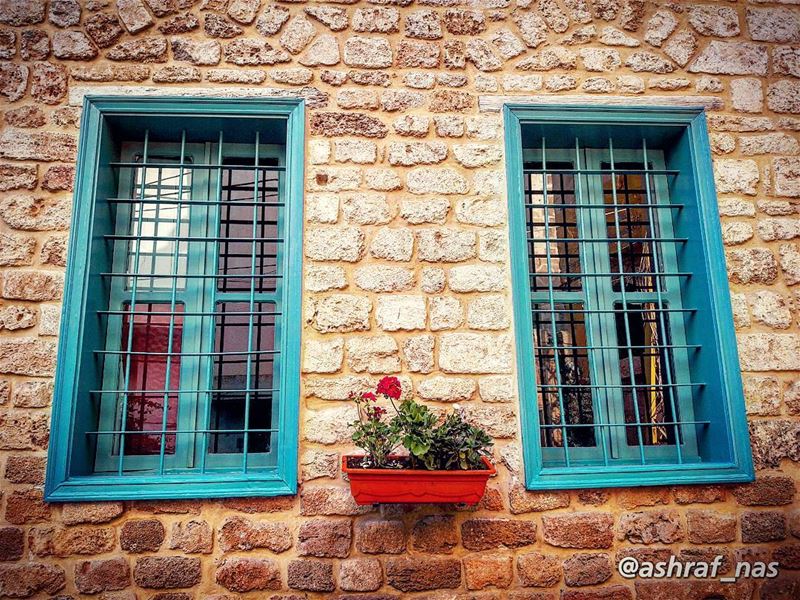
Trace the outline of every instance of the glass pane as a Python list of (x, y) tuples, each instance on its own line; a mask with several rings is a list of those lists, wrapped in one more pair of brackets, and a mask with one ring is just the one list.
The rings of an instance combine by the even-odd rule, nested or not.
[(536, 373), (538, 382), (537, 397), (542, 429), (542, 446), (561, 448), (564, 444), (562, 428), (553, 426), (562, 424), (561, 404), (563, 403), (563, 423), (567, 425), (568, 446), (595, 446), (595, 428), (580, 425), (593, 425), (594, 421), (590, 372), (585, 321), (582, 303), (571, 303), (557, 304), (552, 307), (544, 303), (534, 305), (533, 322)]
[[(615, 303), (616, 315), (617, 343), (619, 347), (619, 370), (623, 387), (625, 423), (637, 423), (635, 406), (638, 406), (640, 423), (652, 423), (657, 425), (641, 427), (642, 441), (645, 445), (675, 444), (675, 427), (656, 424), (677, 421), (673, 414), (671, 398), (675, 389), (665, 385), (675, 380), (669, 349), (662, 346), (671, 344), (661, 325), (660, 316), (655, 303), (628, 304), (628, 311), (622, 312), (622, 303)], [(637, 427), (626, 427), (626, 436), (628, 445), (638, 445)], [(669, 332), (668, 314), (663, 314), (664, 325)]]
[[(210, 429), (239, 430), (235, 432), (209, 435), (209, 453), (242, 453), (244, 445), (245, 413), (249, 414), (248, 430), (263, 430), (271, 427), (272, 417), (275, 347), (275, 304), (258, 302), (251, 305), (245, 302), (221, 302), (216, 305), (215, 352), (213, 363), (211, 418)], [(248, 452), (267, 452), (270, 448), (270, 433), (262, 431), (248, 433)], [(247, 407), (249, 389), (249, 412)]]
[[(178, 207), (177, 201), (189, 202), (191, 194), (191, 169), (185, 169), (182, 175), (179, 167), (137, 167), (134, 171), (134, 181), (133, 198), (144, 200), (140, 203), (133, 204), (130, 219), (129, 234), (137, 239), (128, 240), (128, 272), (146, 276), (137, 278), (137, 290), (171, 289), (173, 281), (169, 274), (181, 275), (186, 273), (188, 258), (188, 241), (175, 241), (189, 236), (189, 207), (186, 203)], [(149, 157), (150, 162), (160, 163), (179, 162), (176, 158)], [(181, 290), (185, 285), (185, 279), (179, 277), (175, 286)], [(126, 285), (131, 289), (133, 282), (132, 277)], [(138, 249), (138, 263), (135, 257)]]
[[(250, 169), (224, 169), (222, 177), (222, 197), (219, 254), (219, 274), (229, 276), (218, 279), (218, 289), (223, 292), (250, 291), (252, 275), (276, 275), (278, 244), (272, 240), (278, 236), (279, 207), (278, 203), (278, 171), (258, 170), (258, 192), (254, 192), (256, 172)], [(255, 292), (271, 292), (276, 290), (276, 279), (272, 277), (255, 277)], [(223, 161), (229, 165), (253, 165), (253, 159), (237, 158)], [(278, 164), (275, 159), (259, 160), (261, 165)], [(257, 239), (254, 253), (253, 238)], [(254, 207), (254, 194), (258, 203)], [(252, 259), (255, 252), (255, 266)]]
[[(624, 173), (626, 174), (603, 175), (604, 200), (606, 204), (614, 204), (614, 186), (616, 190), (616, 203), (621, 206), (611, 206), (606, 211), (607, 234), (609, 238), (623, 238), (618, 247), (616, 239), (609, 243), (610, 269), (614, 273), (624, 273), (625, 291), (653, 291), (655, 283), (652, 275), (635, 275), (639, 273), (649, 274), (660, 271), (654, 261), (653, 243), (650, 239), (659, 236), (658, 223), (650, 223), (650, 215), (657, 219), (659, 210), (648, 210), (645, 178), (642, 173)], [(628, 170), (644, 170), (644, 164), (635, 162), (615, 163), (615, 169)], [(620, 276), (612, 277), (612, 284), (614, 291), (620, 291)], [(656, 203), (655, 187), (651, 176), (650, 186), (651, 202)], [(602, 163), (602, 169), (611, 169), (610, 163)], [(620, 253), (622, 257), (620, 270)]]
[[(532, 291), (548, 291), (548, 273), (555, 275), (550, 278), (554, 289), (564, 291), (581, 291), (583, 282), (579, 276), (564, 277), (558, 275), (568, 273), (573, 274), (581, 272), (579, 242), (563, 241), (579, 237), (575, 196), (574, 175), (569, 173), (529, 173), (525, 175), (525, 186), (527, 233), (529, 240), (529, 272), (543, 275), (532, 277)], [(547, 162), (548, 169), (573, 169), (571, 162)], [(530, 162), (525, 165), (525, 169), (542, 169), (542, 163)]]
[[(177, 421), (178, 399), (177, 391), (180, 387), (181, 353), (183, 326), (183, 316), (179, 314), (170, 315), (170, 303), (137, 303), (132, 314), (124, 315), (120, 348), (127, 352), (131, 320), (133, 324), (130, 353), (130, 367), (125, 424), (125, 431), (161, 431), (163, 426), (164, 404), (168, 403), (166, 430), (175, 430)], [(151, 455), (160, 453), (162, 435), (128, 434), (125, 438), (124, 455)], [(175, 434), (165, 434), (165, 453), (172, 454), (175, 450)], [(123, 355), (120, 388), (124, 390), (127, 355)], [(183, 307), (176, 304), (174, 313), (183, 313)], [(170, 355), (169, 341), (172, 321), (172, 346)], [(123, 396), (119, 393), (120, 409)]]

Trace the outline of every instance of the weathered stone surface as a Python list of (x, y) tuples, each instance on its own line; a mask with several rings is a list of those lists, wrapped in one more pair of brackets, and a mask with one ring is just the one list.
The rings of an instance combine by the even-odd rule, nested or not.
[(664, 46), (664, 53), (682, 67), (685, 67), (694, 54), (698, 47), (698, 40), (691, 32), (683, 30), (676, 33)]
[(730, 249), (726, 254), (729, 278), (736, 283), (771, 283), (778, 277), (778, 266), (774, 256), (769, 249), (762, 248)]
[(354, 274), (354, 282), (358, 287), (367, 291), (378, 292), (383, 292), (404, 291), (410, 289), (413, 285), (415, 279), (413, 270), (404, 267), (385, 265), (368, 265), (357, 269)]
[(447, 333), (440, 336), (439, 365), (442, 371), (448, 373), (506, 373), (511, 371), (512, 364), (511, 340), (507, 335), (495, 336), (483, 334), (463, 333)]
[[(340, 407), (308, 412), (304, 430), (306, 439), (311, 442), (329, 445), (339, 443), (349, 439), (351, 433), (349, 424), (357, 418), (357, 412), (353, 406)], [(340, 398), (342, 390), (348, 394), (353, 391), (366, 391), (371, 385), (370, 380), (352, 379), (340, 384), (333, 389), (314, 389), (313, 384), (309, 394), (309, 384), (306, 383), (307, 395), (315, 395), (324, 399), (341, 400), (347, 400), (347, 396)]]
[(293, 589), (316, 592), (332, 592), (335, 588), (335, 583), (333, 575), (333, 566), (331, 563), (310, 559), (291, 560), (288, 565), (288, 586)]
[(763, 543), (782, 540), (786, 538), (786, 519), (783, 513), (775, 511), (763, 511), (761, 512), (746, 512), (741, 515), (741, 538), (743, 543)]
[(200, 559), (176, 556), (150, 556), (137, 559), (134, 569), (134, 580), (137, 585), (144, 588), (157, 589), (188, 588), (200, 582), (201, 576), (201, 566)]
[(773, 48), (773, 70), (776, 74), (785, 75), (790, 75), (796, 77), (800, 77), (800, 48), (787, 46)]
[(496, 266), (482, 265), (465, 265), (450, 268), (448, 276), (448, 282), (451, 289), (457, 292), (494, 292), (503, 291), (506, 287), (505, 270)]
[(31, 25), (43, 22), (45, 17), (46, 2), (43, 0), (6, 0), (0, 7), (0, 23), (14, 26)]
[(748, 7), (746, 11), (746, 18), (749, 31), (753, 40), (770, 42), (787, 43), (800, 41), (800, 15), (797, 10), (789, 8), (762, 8)]
[(276, 34), (291, 16), (289, 10), (281, 6), (269, 3), (256, 21), (256, 28), (258, 32), (265, 36), (270, 36)]
[(798, 370), (800, 366), (800, 336), (786, 333), (782, 334), (773, 333), (738, 334), (740, 365), (744, 371)]
[(346, 591), (363, 592), (367, 592), (374, 591), (380, 588), (383, 583), (383, 574), (380, 561), (376, 559), (366, 558), (355, 558), (339, 562), (339, 584), (342, 590)]
[[(22, 189), (33, 190), (36, 186), (38, 169), (36, 165), (20, 165), (8, 163), (0, 164), (0, 191), (8, 191)], [(8, 202), (7, 198), (0, 203), (1, 208), (4, 202)]]
[(54, 57), (64, 60), (91, 60), (97, 56), (97, 51), (88, 37), (83, 32), (75, 31), (58, 31), (53, 34), (52, 41)]
[(15, 561), (21, 558), (23, 554), (25, 545), (25, 537), (23, 529), (15, 527), (2, 527), (0, 530), (0, 560), (4, 561)]
[(527, 46), (531, 48), (536, 48), (547, 40), (547, 27), (543, 19), (535, 12), (528, 12), (516, 11), (511, 15), (518, 28), (520, 35)]
[(276, 553), (284, 552), (292, 546), (292, 535), (286, 524), (266, 521), (258, 522), (243, 517), (235, 516), (225, 520), (219, 528), (218, 533), (218, 543), (223, 552), (240, 551), (245, 551), (257, 548), (264, 548)]
[(211, 554), (213, 547), (213, 531), (210, 525), (205, 520), (193, 520), (183, 522), (177, 522), (173, 523), (169, 545), (169, 549), (177, 549), (187, 553), (194, 553)]
[[(437, 331), (447, 329), (457, 329), (463, 322), (463, 309), (460, 299), (449, 296), (431, 298), (429, 302), (430, 312), (430, 330)], [(436, 288), (430, 293), (438, 293), (441, 289)], [(440, 288), (444, 287), (443, 281)]]
[(546, 555), (536, 552), (519, 555), (517, 559), (517, 570), (521, 583), (527, 587), (549, 587), (555, 585), (561, 580), (562, 574), (562, 567), (561, 562), (557, 557), (550, 555)]
[(570, 586), (581, 586), (596, 585), (604, 582), (611, 578), (613, 573), (608, 554), (602, 553), (596, 554), (575, 554), (563, 562), (563, 566), (565, 583)]
[(800, 83), (789, 80), (781, 80), (769, 84), (767, 90), (767, 104), (769, 108), (775, 112), (782, 113), (791, 113), (796, 114), (800, 113), (800, 101), (797, 96), (800, 89)]
[(106, 57), (115, 61), (129, 61), (141, 63), (155, 63), (166, 62), (167, 58), (167, 40), (159, 37), (151, 36), (136, 39), (120, 43), (114, 46), (107, 52)]
[[(48, 565), (41, 563), (30, 562), (26, 563), (0, 566), (0, 588), (6, 596), (14, 598), (27, 598), (39, 593), (55, 594), (66, 586), (66, 579), (64, 569), (56, 565)], [(18, 0), (13, 4), (27, 4), (29, 0)], [(41, 2), (42, 14), (44, 9), (44, 3)], [(36, 1), (29, 4), (38, 4)]]
[(400, 14), (397, 8), (389, 7), (372, 7), (368, 8), (357, 8), (353, 14), (352, 21), (352, 25), (353, 31), (365, 33), (395, 33), (399, 31)]
[(160, 521), (153, 519), (135, 520), (127, 521), (120, 530), (120, 546), (124, 551), (132, 553), (153, 552), (158, 550), (162, 545), (166, 535), (164, 526)]
[(747, 42), (725, 42), (716, 40), (710, 42), (706, 49), (689, 65), (689, 71), (693, 73), (702, 73), (736, 75), (766, 75), (767, 71), (768, 57), (766, 46)]
[(116, 4), (119, 17), (125, 27), (130, 33), (134, 34), (148, 28), (153, 24), (153, 20), (144, 4), (143, 0), (117, 0)]
[(394, 261), (409, 261), (412, 257), (414, 241), (414, 237), (412, 231), (406, 228), (393, 228), (385, 227), (378, 230), (372, 240), (370, 247), (370, 254), (374, 257)]
[(736, 516), (722, 514), (708, 510), (689, 510), (686, 515), (689, 541), (698, 544), (723, 543), (735, 541), (736, 537)]
[(352, 36), (347, 39), (345, 43), (343, 56), (345, 64), (353, 67), (374, 69), (379, 68), (386, 68), (391, 66), (393, 57), (392, 51), (388, 40), (381, 38), (370, 38), (359, 36)]
[(335, 373), (340, 369), (343, 361), (344, 343), (342, 339), (337, 339), (331, 340), (326, 339), (322, 340), (308, 340), (305, 344), (305, 350), (303, 358), (303, 372), (316, 373)]
[(475, 555), (466, 557), (463, 561), (465, 583), (468, 590), (480, 590), (487, 587), (506, 588), (511, 585), (513, 575), (512, 570), (513, 560), (511, 556), (485, 556)]
[(393, 217), (392, 210), (386, 200), (385, 194), (365, 193), (355, 193), (344, 195), (342, 203), (342, 213), (345, 219), (348, 223), (360, 225), (375, 225), (388, 223)]
[(800, 197), (800, 158), (795, 157), (789, 158), (773, 158), (772, 164), (775, 176), (774, 185), (774, 191), (775, 195), (780, 196), (796, 198)]
[(323, 519), (316, 519), (303, 522), (299, 530), (297, 551), (300, 556), (312, 556), (326, 558), (345, 558), (349, 555), (351, 540), (351, 526), (349, 520), (333, 520), (327, 518)]
[(281, 590), (282, 586), (280, 568), (277, 562), (271, 559), (263, 559), (231, 557), (224, 559), (217, 568), (215, 574), (215, 581), (222, 586), (230, 591), (242, 593), (264, 590)]
[(422, 296), (409, 296), (387, 296), (379, 297), (376, 312), (376, 324), (385, 331), (390, 331), (424, 329), (426, 322), (426, 299)]
[(311, 117), (310, 125), (312, 134), (330, 136), (346, 136), (351, 135), (372, 138), (385, 138), (389, 130), (384, 123), (378, 119), (362, 113), (315, 112)]
[(355, 545), (359, 552), (370, 554), (399, 554), (404, 552), (406, 548), (405, 528), (402, 521), (396, 520), (379, 520), (371, 519), (357, 522), (355, 526)]
[(421, 591), (439, 589), (451, 589), (459, 587), (462, 581), (460, 560), (455, 559), (433, 558), (391, 558), (386, 561), (386, 573), (387, 583), (396, 589), (405, 592)]
[(314, 328), (323, 333), (327, 333), (335, 331), (360, 331), (369, 329), (369, 314), (372, 308), (372, 301), (366, 297), (341, 294), (334, 294), (314, 301), (313, 312), (308, 319)]
[[(689, 8), (689, 23), (700, 35), (723, 37), (736, 37), (740, 32), (738, 15), (735, 9), (731, 7), (708, 5), (696, 5)], [(754, 36), (753, 39), (760, 39)]]
[(204, 32), (211, 37), (228, 39), (233, 38), (243, 33), (243, 29), (239, 26), (220, 15), (213, 13), (207, 13), (204, 19)]
[[(3, 297), (9, 299), (40, 301), (50, 301), (60, 299), (63, 291), (64, 279), (63, 272), (16, 270), (5, 273), (3, 280)], [(16, 259), (9, 264), (13, 264), (19, 260)], [(7, 259), (6, 264), (10, 263)]]
[(509, 503), (512, 514), (521, 514), (551, 510), (568, 507), (570, 503), (569, 494), (564, 492), (553, 492), (545, 491), (541, 492), (531, 491), (527, 491), (520, 483), (516, 482), (509, 486)]
[(468, 400), (472, 398), (476, 389), (476, 382), (471, 379), (436, 376), (425, 379), (417, 385), (417, 392), (422, 399), (444, 402), (455, 402)]
[(20, 99), (25, 95), (30, 70), (27, 66), (14, 64), (6, 62), (0, 65), (0, 95), (5, 96), (11, 103)]
[(282, 50), (275, 49), (268, 43), (262, 40), (254, 39), (239, 39), (228, 43), (224, 49), (224, 54), (226, 62), (242, 66), (271, 65), (290, 61), (291, 55)]
[(220, 62), (222, 50), (219, 42), (212, 40), (200, 42), (176, 37), (171, 40), (172, 53), (175, 60), (186, 61), (196, 65), (215, 65)]
[(781, 244), (779, 247), (779, 261), (785, 283), (788, 285), (794, 285), (800, 282), (800, 247), (796, 244), (793, 243), (789, 244)]
[(465, 548), (474, 551), (479, 551), (503, 547), (508, 548), (517, 548), (535, 543), (537, 526), (535, 522), (495, 518), (474, 518), (463, 522), (461, 526), (462, 543)]
[(305, 241), (305, 254), (309, 259), (324, 261), (334, 261), (338, 260), (350, 262), (357, 262), (362, 256), (365, 249), (364, 235), (362, 231), (356, 228), (332, 227), (316, 228), (309, 231)]
[(345, 273), (343, 268), (338, 266), (318, 265), (311, 265), (306, 267), (305, 272), (305, 285), (307, 290), (313, 292), (319, 292), (345, 288), (347, 284)]
[(613, 528), (614, 520), (611, 514), (603, 513), (591, 513), (585, 512), (559, 515), (545, 515), (542, 519), (542, 525), (544, 541), (551, 545), (564, 548), (597, 549), (610, 548), (613, 542)]
[(158, 26), (158, 30), (165, 35), (169, 35), (187, 33), (196, 29), (200, 26), (200, 22), (196, 15), (192, 13), (182, 13), (175, 16), (164, 21)]
[(352, 371), (359, 372), (367, 371), (371, 373), (394, 373), (400, 371), (400, 359), (398, 353), (399, 349), (396, 340), (389, 336), (374, 336), (366, 338), (352, 338), (347, 340), (347, 357), (348, 365)]
[(122, 558), (87, 561), (78, 562), (75, 566), (75, 584), (78, 591), (87, 594), (95, 594), (101, 592), (120, 590), (124, 589), (130, 585), (130, 568), (126, 559)]

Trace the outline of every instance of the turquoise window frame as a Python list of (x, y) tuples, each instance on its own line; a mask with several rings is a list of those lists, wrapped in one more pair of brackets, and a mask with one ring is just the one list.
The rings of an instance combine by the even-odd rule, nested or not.
[[(526, 487), (530, 489), (560, 489), (744, 482), (753, 480), (754, 474), (725, 263), (704, 110), (691, 107), (603, 107), (506, 104), (503, 109), (508, 194), (511, 262), (521, 424)], [(675, 177), (653, 193), (657, 197), (678, 196), (685, 205), (679, 218), (658, 218), (663, 237), (680, 236), (688, 242), (678, 250), (665, 243), (663, 260), (692, 274), (678, 294), (674, 285), (663, 292), (628, 292), (627, 299), (594, 281), (585, 292), (556, 292), (552, 298), (607, 305), (621, 300), (657, 302), (679, 309), (682, 303), (698, 308), (691, 318), (669, 323), (675, 346), (674, 369), (683, 377), (704, 382), (696, 396), (688, 392), (693, 383), (678, 393), (680, 420), (707, 424), (681, 427), (685, 444), (645, 447), (639, 460), (639, 448), (631, 446), (624, 457), (608, 460), (604, 434), (594, 447), (570, 447), (569, 454), (578, 459), (572, 464), (557, 464), (561, 447), (542, 447), (533, 341), (532, 302), (549, 301), (548, 293), (531, 291), (523, 170), (525, 161), (541, 160), (542, 153), (559, 163), (563, 157), (554, 151), (523, 150), (523, 132), (556, 131), (555, 127), (567, 132), (579, 131), (589, 137), (663, 140), (667, 145), (661, 153), (653, 143), (647, 158), (654, 169), (671, 170)], [(614, 382), (619, 383), (620, 373), (611, 368), (612, 356), (590, 361), (591, 370), (604, 369), (597, 379), (609, 384), (602, 390), (593, 390), (594, 411), (615, 405), (608, 395), (619, 397)], [(596, 314), (594, 324), (587, 323), (588, 344), (611, 349), (617, 342), (613, 315)], [(607, 244), (588, 243), (581, 248), (582, 268), (599, 273), (610, 272)], [(606, 238), (604, 215), (578, 220), (580, 238)], [(600, 151), (585, 149), (587, 164), (575, 166), (579, 169), (600, 169)], [(620, 162), (636, 159), (637, 155), (623, 150), (615, 151)], [(625, 447), (623, 428), (617, 427), (616, 448)], [(602, 197), (603, 189), (585, 190), (585, 196)], [(575, 203), (580, 203), (581, 190), (577, 187)], [(595, 351), (597, 357), (615, 350)], [(696, 341), (691, 351), (687, 340)], [(599, 393), (608, 398), (598, 403)], [(610, 421), (601, 413), (602, 424)], [(602, 278), (587, 277), (584, 282)]]
[[(78, 153), (73, 211), (51, 425), (44, 499), (55, 502), (96, 500), (173, 499), (291, 495), (297, 492), (300, 373), (301, 290), (298, 279), (302, 263), (302, 223), (305, 105), (303, 99), (232, 99), (163, 97), (87, 96), (84, 100)], [(161, 469), (160, 474), (95, 472), (95, 459), (79, 442), (78, 432), (94, 429), (99, 418), (86, 407), (89, 390), (96, 385), (75, 374), (84, 370), (98, 348), (106, 348), (106, 338), (87, 324), (99, 301), (91, 292), (90, 261), (100, 259), (102, 235), (115, 234), (110, 218), (105, 218), (103, 203), (94, 202), (97, 195), (117, 193), (116, 185), (101, 166), (110, 161), (110, 148), (118, 148), (108, 125), (111, 119), (145, 120), (155, 118), (197, 120), (200, 114), (210, 131), (222, 122), (237, 128), (246, 128), (249, 119), (274, 120), (285, 133), (280, 153), (262, 144), (257, 147), (276, 157), (284, 172), (279, 184), (283, 203), (278, 226), (285, 241), (280, 251), (283, 255), (281, 278), (284, 283), (276, 294), (255, 292), (255, 302), (281, 303), (281, 317), (274, 320), (280, 343), (280, 366), (276, 368), (280, 398), (271, 414), (275, 430), (269, 454), (275, 453), (274, 468), (256, 464), (254, 469), (242, 468), (242, 455), (211, 455), (208, 469), (173, 472)], [(214, 302), (252, 301), (251, 293), (213, 292)], [(213, 319), (210, 332), (202, 332), (199, 340), (183, 331), (184, 342), (201, 344), (207, 350), (213, 342)], [(163, 302), (171, 302), (169, 289), (135, 301), (148, 302), (163, 295)], [(219, 210), (209, 210), (205, 217), (214, 227), (219, 225)], [(225, 158), (241, 152), (235, 143), (225, 150)], [(207, 256), (205, 261), (216, 270), (216, 256)], [(195, 440), (195, 451), (205, 451), (201, 440)], [(105, 256), (104, 261), (119, 263), (119, 257)], [(133, 456), (146, 462), (160, 457)], [(95, 380), (105, 376), (94, 367)], [(262, 457), (263, 453), (250, 452), (249, 457)], [(185, 142), (178, 142), (183, 156)], [(210, 364), (196, 368), (210, 370)]]

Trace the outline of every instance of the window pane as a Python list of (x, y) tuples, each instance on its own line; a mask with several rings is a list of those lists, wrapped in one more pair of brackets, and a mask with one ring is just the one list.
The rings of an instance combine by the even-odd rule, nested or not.
[[(251, 169), (232, 169), (223, 169), (220, 233), (222, 240), (219, 245), (219, 274), (227, 276), (218, 279), (218, 289), (223, 292), (250, 291), (252, 275), (276, 275), (278, 243), (272, 240), (278, 237), (279, 208), (278, 204), (278, 171), (258, 170), (258, 189), (255, 193), (255, 171)], [(271, 292), (276, 290), (276, 279), (272, 277), (255, 277), (255, 292)], [(235, 165), (253, 165), (253, 159), (225, 159), (224, 164)], [(259, 161), (261, 165), (278, 163), (273, 159)], [(254, 251), (253, 238), (257, 238)], [(256, 203), (254, 207), (254, 194)]]
[[(133, 314), (124, 315), (120, 347), (126, 352), (128, 348), (131, 320), (133, 324), (130, 352), (130, 366), (125, 423), (125, 431), (161, 431), (163, 426), (164, 404), (168, 403), (166, 429), (175, 431), (178, 411), (178, 395), (174, 392), (180, 388), (181, 353), (183, 328), (183, 315), (177, 314), (170, 317), (170, 303), (136, 303)], [(128, 434), (125, 438), (125, 455), (151, 455), (160, 453), (162, 435)], [(175, 434), (165, 434), (165, 453), (172, 454), (175, 450)], [(124, 389), (128, 355), (123, 353), (120, 389)], [(183, 307), (176, 304), (175, 313), (182, 313)], [(170, 322), (172, 322), (172, 346), (170, 351)], [(125, 394), (119, 394), (120, 410)]]
[[(574, 175), (568, 173), (527, 173), (525, 179), (527, 234), (529, 241), (529, 272), (543, 275), (532, 278), (532, 291), (548, 290), (550, 278), (554, 289), (564, 291), (578, 291), (582, 289), (581, 277), (558, 275), (568, 273), (573, 274), (581, 272), (579, 243), (567, 240), (579, 237), (575, 201)], [(547, 162), (548, 169), (572, 169), (572, 162)], [(526, 163), (526, 168), (533, 170), (542, 169), (542, 163)], [(551, 278), (546, 277), (547, 273), (554, 274)]]
[[(619, 370), (623, 387), (625, 423), (637, 423), (636, 406), (641, 423), (652, 423), (656, 425), (641, 427), (643, 445), (675, 444), (675, 428), (671, 425), (657, 425), (665, 422), (669, 423), (677, 421), (672, 411), (674, 388), (667, 385), (675, 380), (668, 348), (662, 347), (670, 344), (669, 338), (661, 327), (662, 315), (665, 328), (669, 331), (668, 314), (660, 315), (655, 303), (629, 304), (627, 312), (622, 312), (623, 304), (615, 303), (616, 315), (617, 341), (619, 347)], [(628, 445), (638, 445), (637, 427), (626, 427), (626, 437)]]
[[(188, 243), (175, 238), (185, 239), (189, 234), (189, 204), (177, 204), (178, 200), (189, 203), (191, 191), (191, 169), (184, 169), (182, 176), (179, 167), (137, 167), (134, 171), (133, 198), (144, 200), (131, 206), (129, 234), (135, 238), (128, 241), (128, 273), (144, 275), (137, 280), (137, 290), (158, 289), (171, 289), (173, 281), (169, 274), (181, 275), (186, 273), (188, 257)], [(148, 157), (148, 161), (157, 163), (180, 162), (176, 158)], [(177, 278), (177, 289), (185, 287), (185, 279)], [(127, 283), (129, 290), (134, 282), (132, 277)], [(177, 248), (177, 260), (174, 256)]]
[[(650, 223), (650, 215), (657, 219), (659, 211), (655, 209), (649, 209), (645, 179), (643, 173), (626, 173), (603, 176), (604, 200), (606, 204), (614, 204), (614, 191), (616, 191), (616, 204), (622, 206), (611, 206), (606, 211), (606, 224), (608, 237), (613, 240), (609, 244), (610, 269), (612, 273), (631, 273), (624, 276), (625, 291), (654, 291), (654, 276), (646, 274), (660, 272), (655, 263), (652, 238), (659, 236), (658, 223)], [(644, 163), (616, 163), (614, 168), (624, 170), (644, 170)], [(614, 291), (620, 291), (620, 276), (611, 278)], [(650, 186), (651, 202), (656, 203), (654, 183), (651, 176)], [(610, 163), (602, 163), (602, 169), (611, 169)], [(617, 238), (622, 238), (618, 245)], [(661, 248), (656, 248), (657, 255)], [(638, 272), (646, 275), (637, 276)]]
[(248, 433), (248, 452), (269, 452), (271, 434), (262, 430), (271, 428), (272, 417), (275, 347), (275, 304), (256, 301), (253, 305), (243, 302), (219, 302), (216, 309), (215, 352), (213, 367), (211, 418), (210, 429), (239, 430), (234, 432), (209, 435), (209, 453), (242, 453), (244, 446), (245, 413), (249, 415), (247, 430), (261, 430)]
[(588, 354), (586, 329), (582, 302), (555, 304), (551, 309), (549, 304), (534, 304), (533, 321), (538, 404), (542, 429), (542, 445), (550, 447), (560, 447), (564, 445), (563, 430), (559, 427), (562, 423), (566, 425), (569, 446), (595, 446), (595, 433), (593, 427), (577, 426), (594, 424), (594, 415)]

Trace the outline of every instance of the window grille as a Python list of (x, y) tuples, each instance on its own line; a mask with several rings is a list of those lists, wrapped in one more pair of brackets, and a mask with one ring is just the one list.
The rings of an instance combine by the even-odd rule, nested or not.
[[(286, 275), (297, 262), (300, 230), (298, 217), (290, 212), (289, 200), (299, 187), (288, 180), (287, 119), (254, 118), (246, 113), (238, 118), (153, 118), (149, 124), (135, 123), (125, 118), (107, 118), (108, 143), (98, 150), (100, 162), (94, 175), (100, 182), (89, 196), (95, 205), (88, 277), (95, 287), (85, 309), (87, 352), (78, 363), (79, 382), (86, 394), (76, 398), (80, 414), (73, 431), (74, 447), (82, 452), (78, 485), (107, 480), (142, 483), (153, 491), (159, 483), (183, 482), (178, 495), (262, 495), (289, 490), (296, 474), (285, 472), (297, 453), (285, 440), (296, 440), (297, 423), (287, 423), (286, 416), (296, 413), (299, 353), (296, 342), (287, 338), (297, 328), (298, 290), (289, 289)], [(239, 489), (219, 486), (197, 491), (200, 482), (235, 482), (238, 476), (249, 483)], [(300, 105), (280, 106), (287, 118)], [(169, 489), (149, 493), (170, 498)]]
[[(535, 108), (528, 122), (523, 109), (505, 111), (511, 137), (508, 143), (512, 245), (519, 360), (523, 406), (538, 434), (526, 433), (526, 453), (531, 463), (530, 487), (565, 487), (620, 484), (643, 485), (649, 476), (655, 484), (672, 474), (675, 480), (694, 481), (715, 473), (718, 478), (748, 478), (747, 438), (734, 440), (733, 431), (744, 424), (740, 380), (734, 373), (707, 368), (722, 352), (703, 327), (703, 318), (720, 325), (727, 340), (733, 336), (730, 312), (720, 315), (709, 292), (708, 279), (720, 275), (709, 270), (708, 253), (721, 253), (718, 223), (698, 223), (701, 212), (698, 178), (710, 175), (697, 172), (682, 151), (687, 127), (658, 130), (634, 123), (570, 124), (562, 126), (538, 120)], [(697, 225), (713, 228), (715, 246), (709, 249)], [(727, 384), (727, 398), (714, 397)]]

